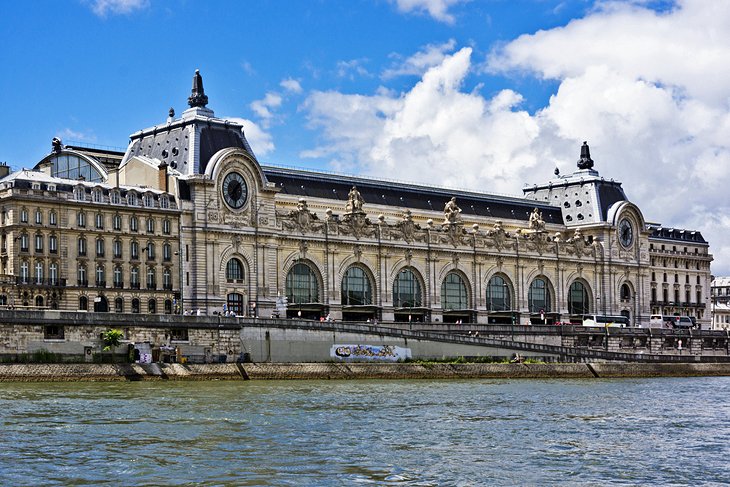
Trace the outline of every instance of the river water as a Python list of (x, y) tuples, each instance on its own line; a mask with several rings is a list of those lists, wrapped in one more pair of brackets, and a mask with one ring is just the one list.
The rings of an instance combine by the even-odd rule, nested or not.
[(269, 486), (402, 485), (424, 486), (531, 485), (721, 485), (730, 482), (730, 378), (685, 378), (604, 380), (332, 381), (251, 381), (83, 383), (0, 383), (0, 485), (264, 485)]

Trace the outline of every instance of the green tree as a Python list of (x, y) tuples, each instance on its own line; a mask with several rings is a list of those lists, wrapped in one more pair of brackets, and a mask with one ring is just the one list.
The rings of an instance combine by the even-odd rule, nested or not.
[(103, 352), (111, 351), (112, 363), (114, 360), (114, 349), (120, 345), (123, 337), (123, 331), (116, 329), (109, 329), (102, 334), (102, 337), (104, 344)]

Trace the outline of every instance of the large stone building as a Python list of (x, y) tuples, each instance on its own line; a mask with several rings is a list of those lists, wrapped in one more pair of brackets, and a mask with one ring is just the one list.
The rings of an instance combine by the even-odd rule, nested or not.
[(196, 71), (188, 108), (176, 119), (173, 109), (165, 122), (133, 134), (125, 154), (66, 147), (55, 140), (52, 153), (30, 171), (18, 171), (0, 180), (3, 286), (0, 290), (0, 305), (149, 313), (195, 310), (253, 315), (354, 320), (510, 323), (570, 321), (587, 314), (624, 315), (637, 325), (647, 326), (650, 313), (694, 315), (702, 323), (709, 323), (710, 253), (699, 232), (663, 228), (646, 222), (639, 208), (628, 200), (620, 183), (600, 176), (584, 143), (576, 172), (525, 188), (523, 197), (509, 197), (260, 165), (246, 139), (241, 125), (214, 116)]

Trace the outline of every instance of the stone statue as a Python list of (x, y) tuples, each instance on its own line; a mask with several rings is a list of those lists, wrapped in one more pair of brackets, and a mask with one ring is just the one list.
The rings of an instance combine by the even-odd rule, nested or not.
[(455, 223), (460, 218), (459, 215), (462, 211), (456, 203), (456, 198), (452, 197), (450, 201), (446, 203), (444, 210), (444, 224)]
[(362, 208), (364, 201), (361, 195), (355, 186), (353, 186), (348, 195), (348, 201), (346, 205), (346, 211), (349, 213), (358, 213), (362, 212)]
[(533, 211), (530, 215), (529, 220), (529, 228), (534, 231), (544, 231), (545, 227), (545, 223), (542, 217), (542, 213), (538, 211), (535, 207)]
[(55, 136), (52, 140), (52, 152), (57, 153), (61, 152), (62, 148), (63, 150), (63, 145), (61, 139)]

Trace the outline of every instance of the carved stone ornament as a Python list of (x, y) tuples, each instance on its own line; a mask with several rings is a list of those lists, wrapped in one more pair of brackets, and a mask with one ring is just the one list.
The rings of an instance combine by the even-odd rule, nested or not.
[(376, 235), (377, 229), (365, 216), (365, 212), (359, 212), (357, 213), (348, 213), (343, 216), (343, 221), (339, 226), (340, 233), (344, 235), (352, 235), (359, 239), (362, 237), (371, 237)]
[(323, 227), (316, 214), (311, 212), (308, 208), (306, 200), (304, 198), (300, 198), (296, 209), (283, 216), (282, 224), (284, 229), (301, 231), (301, 233), (319, 231)]
[[(409, 243), (410, 243), (417, 239), (417, 235), (417, 231), (420, 231), (420, 226), (413, 221), (411, 210), (407, 209), (403, 215), (402, 220), (396, 224), (391, 234), (395, 238), (399, 238), (404, 240)], [(425, 238), (425, 234), (421, 236)]]
[(411, 249), (406, 249), (405, 254), (404, 256), (407, 263), (410, 267), (412, 261), (413, 253)]
[(545, 223), (542, 217), (542, 213), (535, 207), (530, 215), (529, 220), (529, 229), (533, 232), (540, 232), (545, 231)]
[(300, 258), (305, 260), (309, 246), (308, 241), (302, 239), (299, 243)]
[(547, 251), (553, 244), (551, 239), (546, 235), (543, 232), (526, 235), (527, 245), (528, 249), (533, 250), (537, 252), (541, 255)]
[(500, 251), (504, 248), (513, 246), (513, 242), (511, 242), (511, 235), (507, 232), (504, 229), (501, 221), (497, 221), (494, 225), (493, 229), (488, 231), (486, 236), (491, 237), (491, 241), (487, 240), (484, 244), (494, 247), (499, 251)]
[(356, 259), (359, 263), (361, 261), (361, 257), (363, 252), (362, 247), (361, 245), (357, 244), (353, 246), (353, 252)]
[(580, 256), (595, 254), (594, 249), (595, 247), (591, 246), (588, 241), (583, 235), (579, 228), (575, 230), (574, 235), (565, 241), (565, 251), (569, 254)]
[(354, 185), (348, 194), (348, 200), (346, 204), (346, 213), (350, 214), (359, 213), (363, 212), (363, 208), (364, 200), (359, 192)]
[(234, 234), (232, 237), (232, 245), (236, 252), (238, 252), (241, 244), (242, 242), (242, 238), (239, 234)]

